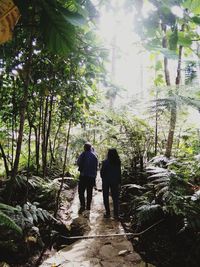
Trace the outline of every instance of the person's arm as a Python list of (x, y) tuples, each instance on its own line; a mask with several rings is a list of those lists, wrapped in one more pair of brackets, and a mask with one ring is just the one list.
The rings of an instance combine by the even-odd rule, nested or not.
[(83, 157), (84, 153), (81, 153), (77, 160), (77, 165), (80, 167), (81, 166), (83, 161)]
[(121, 184), (121, 163), (119, 166), (119, 184)]
[(98, 158), (96, 156), (95, 163), (96, 175), (97, 177), (98, 165)]
[(105, 173), (105, 162), (103, 160), (102, 165), (100, 171), (100, 175), (102, 179)]

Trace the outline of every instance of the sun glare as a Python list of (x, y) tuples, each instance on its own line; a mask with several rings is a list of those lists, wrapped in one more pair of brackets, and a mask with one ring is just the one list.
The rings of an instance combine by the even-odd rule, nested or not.
[[(122, 88), (122, 90), (120, 93), (120, 99), (116, 102), (120, 103), (128, 97), (128, 98), (139, 93), (144, 92), (149, 85), (149, 72), (145, 71), (145, 76), (144, 73), (144, 69), (151, 64), (150, 63), (147, 52), (145, 52), (140, 43), (140, 39), (134, 30), (134, 13), (128, 13), (122, 8), (116, 11), (115, 12), (111, 10), (107, 11), (105, 7), (101, 11), (100, 23), (99, 28), (100, 35), (103, 39), (106, 46), (110, 53), (110, 62), (108, 65), (108, 72), (110, 72), (112, 81), (118, 86)], [(152, 10), (152, 6), (147, 6), (146, 13), (147, 14)], [(111, 73), (112, 68), (114, 63), (115, 73)], [(115, 57), (113, 60), (113, 49), (115, 49)]]
[(172, 13), (180, 18), (183, 18), (184, 14), (183, 10), (178, 6), (173, 6), (171, 9)]

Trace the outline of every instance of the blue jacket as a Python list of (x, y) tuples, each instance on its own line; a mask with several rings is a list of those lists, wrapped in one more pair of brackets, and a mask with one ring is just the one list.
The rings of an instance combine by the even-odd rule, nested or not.
[(100, 172), (102, 180), (103, 183), (116, 184), (120, 184), (121, 182), (121, 164), (114, 165), (109, 162), (108, 160), (104, 160), (102, 163), (102, 166)]
[(95, 177), (96, 177), (97, 174), (98, 160), (95, 154), (91, 151), (86, 151), (81, 153), (77, 161), (77, 165), (79, 166), (80, 175), (84, 176)]

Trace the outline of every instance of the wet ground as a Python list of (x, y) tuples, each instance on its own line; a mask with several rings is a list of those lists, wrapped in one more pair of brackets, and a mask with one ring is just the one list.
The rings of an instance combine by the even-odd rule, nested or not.
[[(129, 267), (133, 266), (138, 267), (150, 267), (150, 265), (145, 264), (137, 253), (133, 249), (131, 242), (128, 241), (120, 222), (113, 219), (112, 217), (108, 219), (103, 218), (104, 210), (102, 198), (102, 192), (99, 190), (94, 190), (93, 197), (92, 208), (90, 212), (86, 211), (81, 215), (78, 215), (79, 203), (77, 191), (70, 210), (70, 217), (66, 217), (66, 223), (69, 224), (69, 220), (84, 225), (86, 231), (83, 236), (88, 236), (109, 235), (106, 237), (100, 238), (98, 237), (86, 239), (80, 239), (71, 245), (67, 246), (59, 251), (54, 255), (43, 262), (40, 266), (43, 267), (55, 267), (59, 266), (66, 267)], [(98, 178), (97, 188), (101, 189), (101, 182)], [(109, 236), (114, 234), (123, 234), (120, 236), (111, 237)]]

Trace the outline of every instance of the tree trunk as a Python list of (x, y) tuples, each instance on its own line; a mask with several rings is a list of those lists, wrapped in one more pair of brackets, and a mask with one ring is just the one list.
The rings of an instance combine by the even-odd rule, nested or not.
[(155, 143), (154, 150), (155, 156), (157, 155), (158, 141), (158, 105), (157, 100), (158, 96), (158, 92), (156, 92), (156, 111), (155, 126)]
[(47, 124), (48, 108), (48, 98), (47, 96), (45, 103), (45, 110), (43, 110), (42, 115), (42, 164), (43, 174), (43, 178), (46, 174), (46, 130)]
[[(175, 100), (173, 105), (172, 103), (170, 118), (170, 127), (169, 129), (167, 142), (165, 154), (166, 157), (169, 158), (171, 157), (173, 143), (175, 130), (176, 125), (177, 113), (177, 106)], [(179, 46), (179, 55), (178, 59), (177, 74), (176, 78), (175, 83), (177, 87), (178, 88), (180, 84), (181, 80), (181, 66), (182, 60), (183, 46)], [(182, 27), (181, 31), (184, 31), (184, 25), (182, 25)]]
[(21, 102), (20, 113), (20, 118), (18, 134), (16, 151), (15, 156), (14, 165), (12, 169), (10, 183), (9, 181), (8, 186), (7, 191), (8, 189), (7, 199), (8, 203), (10, 202), (12, 195), (15, 182), (14, 183), (18, 170), (20, 157), (22, 144), (24, 127), (25, 119), (25, 115), (27, 107), (28, 97), (28, 91), (30, 82), (31, 66), (33, 50), (33, 32), (31, 31), (29, 40), (27, 61), (24, 67), (25, 78), (24, 79), (24, 91), (23, 98)]
[(30, 171), (30, 166), (31, 152), (31, 139), (32, 127), (33, 126), (29, 125), (29, 131), (28, 146), (28, 161), (27, 168), (28, 174)]
[(15, 124), (15, 116), (13, 112), (12, 121), (12, 134), (11, 149), (11, 168), (13, 168), (14, 158), (14, 138)]
[(64, 182), (64, 177), (66, 166), (67, 157), (68, 153), (69, 141), (70, 137), (70, 133), (72, 124), (74, 109), (74, 94), (73, 97), (72, 106), (71, 108), (70, 117), (68, 126), (67, 135), (65, 151), (63, 167), (62, 176), (62, 178), (59, 190), (58, 191), (56, 199), (56, 204), (54, 214), (55, 217), (57, 217), (58, 209), (59, 211), (60, 201), (60, 197), (62, 190)]
[(176, 123), (177, 111), (175, 102), (172, 108), (171, 107), (170, 122), (170, 127), (169, 129), (167, 141), (165, 155), (168, 158), (172, 157), (171, 156), (172, 148), (174, 136), (175, 129)]
[[(165, 156), (169, 158), (170, 158), (172, 149), (174, 133), (176, 122), (176, 108), (174, 107), (171, 108), (170, 121), (169, 130), (168, 135), (166, 147)], [(168, 60), (165, 56), (164, 58), (164, 69), (166, 85), (169, 86), (171, 85), (170, 78), (170, 76), (168, 66)], [(162, 27), (162, 29), (165, 35), (163, 38), (162, 43), (163, 48), (167, 48), (167, 44), (166, 29), (166, 25), (163, 24)]]
[(1, 143), (0, 144), (0, 150), (3, 158), (5, 170), (6, 172), (6, 176), (8, 180), (9, 177), (9, 169), (7, 160), (3, 147)]
[[(70, 133), (72, 122), (72, 116), (71, 116), (68, 127), (67, 136), (65, 152), (63, 167), (62, 176), (61, 184), (59, 190), (57, 194), (56, 203), (56, 205), (54, 215), (56, 219), (58, 211), (59, 209), (60, 201), (60, 197), (62, 190), (64, 182), (64, 177), (66, 166), (66, 164), (68, 152), (69, 143)], [(73, 109), (72, 107), (72, 111), (73, 113)]]
[(37, 138), (37, 143), (36, 154), (36, 158), (37, 174), (38, 174), (40, 166), (40, 148), (41, 132), (42, 116), (42, 105), (43, 101), (42, 100), (42, 96), (40, 99), (39, 117), (38, 131)]
[(45, 178), (46, 174), (47, 160), (47, 158), (48, 146), (50, 133), (51, 129), (52, 113), (53, 99), (53, 95), (51, 95), (49, 106), (48, 122), (47, 127), (45, 138), (45, 143), (44, 154), (43, 171), (43, 175)]
[[(164, 58), (164, 65), (165, 81), (167, 86), (170, 86), (171, 84), (170, 80), (170, 76), (168, 66), (168, 59), (165, 55)], [(167, 44), (166, 29), (166, 25), (162, 24), (161, 27), (162, 25), (162, 29), (164, 33), (164, 36), (162, 40), (162, 46), (163, 48), (167, 48)]]
[(52, 165), (52, 161), (55, 160), (55, 148), (57, 139), (60, 129), (62, 125), (62, 113), (61, 115), (58, 127), (54, 138), (52, 147), (51, 148), (51, 155), (50, 168)]
[(29, 123), (29, 131), (28, 146), (28, 157), (27, 172), (26, 187), (26, 191), (24, 199), (24, 203), (26, 203), (28, 199), (29, 189), (29, 184), (28, 186), (30, 175), (30, 166), (31, 150), (31, 137), (32, 127)]

